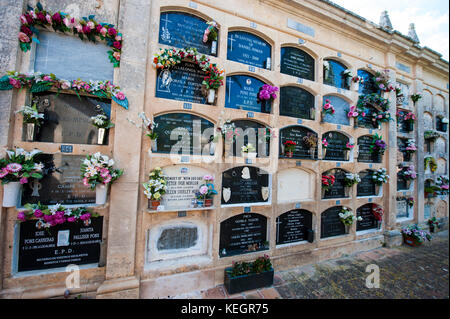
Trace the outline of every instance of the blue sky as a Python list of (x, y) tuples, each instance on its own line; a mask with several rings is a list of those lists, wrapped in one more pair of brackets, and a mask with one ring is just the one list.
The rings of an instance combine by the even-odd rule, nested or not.
[(378, 24), (380, 17), (382, 11), (387, 10), (394, 29), (407, 36), (410, 23), (415, 23), (415, 29), (420, 41), (421, 47), (426, 46), (435, 51), (440, 53), (445, 60), (449, 62), (449, 5), (448, 0), (330, 0), (333, 2), (369, 20)]

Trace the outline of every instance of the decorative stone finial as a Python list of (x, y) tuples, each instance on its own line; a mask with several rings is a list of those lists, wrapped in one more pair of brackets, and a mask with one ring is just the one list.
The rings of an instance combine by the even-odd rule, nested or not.
[(388, 15), (388, 10), (387, 12), (386, 10), (381, 13), (380, 21), (379, 25), (383, 28), (388, 30), (392, 30), (393, 29), (392, 24)]
[(413, 41), (418, 43), (420, 42), (415, 30), (415, 26), (414, 23), (410, 23), (409, 27), (408, 36), (413, 39)]

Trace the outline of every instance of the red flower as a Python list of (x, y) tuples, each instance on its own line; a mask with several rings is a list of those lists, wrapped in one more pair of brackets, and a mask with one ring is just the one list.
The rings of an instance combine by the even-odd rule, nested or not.
[(113, 46), (117, 49), (121, 49), (122, 45), (120, 41), (115, 41), (113, 44)]
[(25, 26), (23, 24), (20, 29), (21, 31), (22, 32), (26, 34), (27, 36), (31, 36), (33, 34), (31, 30), (29, 30), (31, 29)]
[(41, 12), (39, 12), (37, 13), (37, 17), (42, 23), (46, 23), (46, 19), (45, 15)]
[(117, 33), (116, 29), (112, 28), (109, 28), (108, 30), (108, 34), (111, 36), (115, 36)]
[(56, 12), (52, 17), (52, 21), (56, 23), (61, 23), (62, 19), (61, 20), (61, 16), (59, 12)]

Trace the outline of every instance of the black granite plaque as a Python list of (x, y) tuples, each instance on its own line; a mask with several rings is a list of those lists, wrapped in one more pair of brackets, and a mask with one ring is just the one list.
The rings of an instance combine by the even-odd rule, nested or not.
[(315, 119), (315, 97), (308, 91), (298, 87), (292, 86), (287, 86), (285, 87), (281, 87), (280, 92), (280, 115), (293, 117), (297, 118), (308, 119)]
[(81, 155), (39, 154), (35, 158), (44, 164), (44, 177), (39, 180), (35, 180), (23, 187), (21, 205), (28, 203), (40, 203), (46, 205), (53, 205), (57, 203), (64, 205), (89, 204), (95, 204), (96, 193), (88, 187), (83, 185), (81, 175), (80, 166), (85, 157)]
[(306, 210), (301, 209), (299, 210), (293, 210), (285, 213), (281, 215), (276, 219), (277, 230), (276, 245), (298, 242), (303, 241), (308, 239), (308, 233), (312, 228), (312, 213)]
[(179, 48), (196, 48), (200, 53), (207, 54), (211, 54), (211, 40), (203, 44), (203, 35), (208, 26), (205, 20), (190, 14), (179, 12), (164, 12), (160, 15), (159, 38), (159, 43)]
[(345, 176), (346, 172), (344, 170), (340, 169), (333, 169), (324, 173), (323, 175), (334, 175), (335, 177), (335, 182), (331, 188), (324, 192), (324, 194), (323, 199), (344, 198), (349, 196), (346, 196), (345, 187)]
[(334, 108), (335, 110), (335, 114), (333, 115), (328, 114), (324, 114), (323, 119), (323, 121), (329, 123), (346, 125), (350, 125), (350, 121), (347, 115), (349, 111), (350, 107), (349, 103), (347, 101), (340, 97), (332, 95), (328, 95), (323, 97), (324, 103), (328, 99)]
[(226, 94), (225, 107), (250, 111), (257, 112), (270, 113), (271, 109), (271, 102), (267, 101), (258, 103), (257, 97), (259, 90), (265, 83), (258, 79), (247, 75), (234, 75), (232, 76), (228, 76), (226, 80)]
[(408, 190), (409, 188), (408, 182), (404, 177), (399, 174), (397, 174), (397, 191), (404, 190)]
[[(45, 92), (47, 93), (35, 93), (32, 98), (37, 104), (38, 111), (44, 114), (44, 120), (37, 132), (36, 139), (37, 142), (63, 143), (74, 144), (97, 144), (98, 129), (92, 125), (91, 117), (101, 114), (110, 117), (111, 109), (111, 100), (60, 93), (61, 94)], [(108, 129), (105, 137), (104, 144), (108, 144)], [(27, 136), (25, 135), (25, 125), (24, 128), (23, 137)]]
[(242, 156), (241, 147), (246, 145), (250, 143), (256, 148), (257, 157), (265, 157), (269, 156), (269, 151), (270, 139), (266, 137), (266, 127), (258, 122), (247, 120), (239, 120), (231, 122), (235, 124), (238, 134), (233, 143), (233, 156)]
[(305, 79), (309, 80), (314, 81), (315, 75), (315, 69), (314, 58), (307, 53), (299, 49), (292, 47), (282, 47), (281, 50), (281, 68), (280, 72), (286, 74)]
[(351, 151), (344, 149), (349, 141), (349, 138), (343, 134), (338, 132), (327, 132), (321, 137), (326, 139), (328, 143), (326, 150), (326, 154), (324, 160), (347, 161), (348, 162), (347, 153)]
[(268, 250), (267, 241), (267, 218), (262, 215), (254, 213), (246, 214), (245, 213), (230, 218), (220, 223), (220, 233), (219, 256), (222, 257), (230, 256), (264, 250)]
[(328, 209), (321, 214), (321, 238), (325, 238), (334, 236), (345, 235), (345, 225), (340, 221), (339, 214), (342, 210), (342, 206), (336, 206)]
[(377, 129), (378, 127), (378, 122), (376, 122), (372, 121), (372, 115), (377, 112), (376, 108), (375, 108), (371, 106), (366, 106), (361, 108), (358, 116), (355, 122), (357, 128), (358, 127), (370, 129)]
[(222, 205), (231, 204), (237, 204), (254, 203), (267, 202), (269, 201), (271, 189), (269, 183), (269, 175), (261, 169), (250, 166), (239, 166), (241, 167), (236, 167), (223, 172), (222, 177)]
[(376, 196), (376, 185), (372, 177), (373, 175), (372, 171), (368, 170), (366, 170), (359, 173), (359, 174), (361, 181), (361, 182), (357, 184), (357, 196)]
[(159, 69), (157, 73), (156, 86), (156, 97), (202, 104), (206, 104), (206, 99), (202, 92), (202, 83), (204, 78), (207, 74), (199, 66), (194, 63), (188, 62), (182, 62), (168, 69)]
[(103, 217), (98, 217), (90, 219), (90, 224), (86, 226), (81, 220), (73, 223), (67, 222), (63, 224), (54, 226), (48, 229), (40, 228), (37, 220), (31, 220), (20, 223), (20, 231), (18, 247), (18, 272), (64, 267), (70, 264), (74, 264), (78, 265), (99, 263), (100, 254), (100, 246), (102, 239)]
[(381, 92), (379, 88), (375, 85), (374, 76), (370, 73), (364, 70), (357, 70), (357, 75), (363, 79), (363, 82), (359, 84), (359, 89), (358, 94), (363, 95), (375, 93), (380, 94)]
[(233, 31), (228, 33), (227, 55), (227, 59), (249, 65), (261, 68), (266, 68), (267, 58), (271, 58), (271, 45), (261, 38), (253, 34), (242, 31)]
[(375, 204), (369, 203), (362, 206), (357, 209), (357, 217), (361, 217), (362, 219), (361, 221), (357, 221), (357, 231), (361, 231), (366, 230), (373, 229), (377, 228), (377, 221), (373, 213), (373, 209)]
[(365, 135), (367, 136), (362, 136), (358, 138), (358, 145), (359, 149), (358, 158), (358, 162), (373, 163), (381, 163), (382, 161), (382, 155), (376, 152), (371, 152), (371, 148), (373, 137), (370, 135)]
[(157, 241), (157, 250), (168, 250), (183, 249), (187, 249), (196, 245), (198, 238), (198, 231), (197, 227), (191, 227), (177, 226), (179, 227), (168, 228), (163, 230), (160, 236)]
[(289, 140), (293, 141), (297, 144), (295, 147), (293, 154), (293, 158), (317, 159), (317, 148), (310, 150), (310, 148), (304, 143), (303, 138), (309, 133), (314, 134), (317, 138), (317, 134), (313, 131), (307, 128), (300, 126), (290, 126), (284, 128), (280, 130), (280, 136), (279, 155), (280, 159), (284, 157), (284, 153), (283, 151), (284, 147), (283, 143)]
[(214, 124), (205, 119), (202, 118), (195, 115), (184, 113), (171, 113), (158, 116), (154, 118), (155, 123), (158, 126), (153, 130), (158, 134), (157, 141), (157, 153), (170, 153), (174, 150), (174, 154), (193, 155), (193, 154), (198, 155), (202, 154), (203, 147), (209, 142), (214, 133)]

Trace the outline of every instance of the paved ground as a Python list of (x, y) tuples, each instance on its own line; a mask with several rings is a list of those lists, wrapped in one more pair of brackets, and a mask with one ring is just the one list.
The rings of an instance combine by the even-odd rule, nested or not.
[[(200, 291), (182, 295), (174, 298), (217, 299), (221, 298), (260, 299), (264, 298), (309, 299), (325, 298), (330, 299), (435, 299), (449, 299), (449, 235), (448, 230), (435, 235), (432, 241), (424, 244), (420, 247), (403, 246), (396, 248), (382, 248), (356, 254), (349, 257), (326, 261), (313, 265), (304, 266), (275, 273), (274, 286), (233, 295), (228, 295), (223, 285), (204, 291)], [(380, 288), (366, 288), (366, 278), (373, 272), (366, 272), (366, 266), (374, 264), (379, 267)]]

